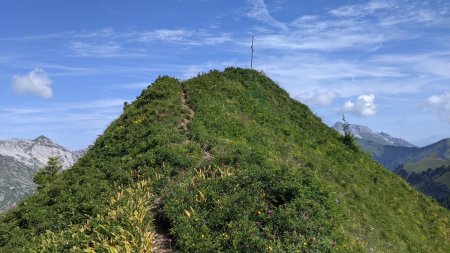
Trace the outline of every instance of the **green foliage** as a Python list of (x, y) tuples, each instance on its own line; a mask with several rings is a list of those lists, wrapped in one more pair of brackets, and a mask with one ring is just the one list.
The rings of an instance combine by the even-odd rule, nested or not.
[(41, 189), (49, 184), (55, 179), (58, 172), (62, 169), (62, 165), (61, 162), (58, 157), (50, 157), (48, 160), (47, 165), (43, 168), (34, 174), (33, 178), (33, 182), (37, 184), (38, 185), (38, 189)]
[(411, 173), (415, 172), (416, 173), (420, 173), (425, 171), (431, 168), (437, 168), (443, 166), (450, 166), (450, 160), (445, 160), (436, 155), (431, 155), (415, 162), (411, 162), (404, 164), (404, 168), (407, 172)]
[(152, 208), (154, 197), (151, 191), (151, 185), (149, 181), (145, 180), (134, 184), (130, 187), (123, 189), (119, 189), (116, 195), (109, 200), (108, 207), (101, 211), (95, 217), (91, 217), (83, 224), (72, 225), (65, 229), (59, 232), (47, 231), (36, 239), (29, 251), (34, 252), (123, 252), (151, 252), (154, 239), (154, 234), (151, 222), (153, 217), (149, 211)]
[[(443, 139), (443, 140), (427, 146), (421, 148), (415, 147), (400, 147), (394, 146), (378, 145), (375, 143), (359, 142), (360, 145), (374, 155), (374, 159), (378, 161), (390, 170), (394, 170), (397, 166), (401, 165), (405, 165), (408, 163), (413, 163), (413, 164), (422, 160), (427, 161), (423, 165), (430, 165), (434, 167), (430, 162), (434, 163), (433, 160), (438, 161), (438, 159), (443, 160), (450, 161), (450, 139)], [(423, 168), (421, 164), (420, 166), (422, 168)], [(357, 140), (360, 141), (361, 139)]]
[[(304, 105), (290, 98), (288, 94), (265, 76), (256, 71), (229, 67), (223, 72), (213, 71), (184, 82), (166, 77), (160, 78), (135, 101), (125, 107), (123, 115), (111, 124), (86, 155), (69, 170), (57, 175), (51, 183), (36, 194), (0, 217), (0, 252), (21, 252), (35, 245), (60, 248), (63, 244), (78, 247), (87, 241), (98, 242), (98, 246), (120, 234), (115, 228), (119, 221), (126, 221), (119, 226), (129, 227), (126, 216), (115, 220), (113, 213), (118, 207), (109, 201), (119, 189), (132, 188), (143, 179), (151, 180), (151, 193), (161, 197), (162, 215), (167, 221), (179, 251), (184, 252), (446, 252), (450, 245), (449, 213), (430, 199), (417, 192), (397, 176), (378, 165), (365, 153), (348, 147), (337, 132), (329, 128)], [(196, 113), (185, 129), (179, 124), (189, 118), (190, 112), (181, 103), (183, 88), (187, 95), (188, 105)], [(87, 228), (82, 232), (76, 233), (73, 228)], [(104, 223), (109, 228), (101, 230)], [(136, 193), (137, 199), (144, 193)], [(96, 238), (96, 230), (102, 235)]]
[(72, 168), (57, 175), (51, 183), (31, 197), (26, 199), (15, 208), (5, 213), (0, 216), (0, 252), (19, 252), (30, 247), (31, 238), (51, 231), (55, 233), (75, 224), (84, 224), (89, 217), (94, 217), (109, 206), (109, 199), (116, 194), (118, 187), (127, 187), (144, 178), (157, 178), (152, 184), (156, 194), (161, 186), (165, 184), (170, 176), (178, 174), (183, 168), (196, 165), (201, 155), (201, 149), (194, 145), (185, 143), (186, 131), (175, 131), (179, 123), (184, 117), (186, 113), (181, 106), (181, 98), (182, 90), (177, 79), (166, 77), (160, 77), (132, 103), (128, 105), (121, 117), (112, 123), (89, 150)]
[(347, 122), (344, 115), (342, 115), (342, 119), (344, 135), (342, 136), (342, 140), (345, 145), (346, 145), (351, 149), (356, 150), (357, 148), (357, 146), (355, 142), (355, 138), (351, 132), (350, 127), (350, 123)]
[[(237, 178), (212, 179), (197, 187), (169, 184), (163, 199), (166, 213), (176, 237), (176, 242), (181, 248), (198, 243), (206, 248), (223, 249), (224, 245), (235, 247), (235, 251), (246, 250), (235, 236), (230, 245), (217, 236), (226, 229), (215, 225), (213, 217), (229, 217), (218, 222), (222, 224), (230, 223), (239, 228), (241, 238), (249, 238), (255, 232), (257, 240), (249, 247), (255, 251), (270, 244), (273, 250), (277, 241), (288, 247), (292, 247), (300, 251), (328, 251), (327, 244), (318, 250), (310, 247), (298, 248), (287, 241), (296, 239), (292, 232), (289, 240), (276, 233), (271, 242), (255, 229), (255, 219), (242, 209), (255, 210), (270, 204), (256, 196), (252, 184), (266, 184), (257, 174), (274, 173), (284, 168), (298, 173), (285, 181), (287, 185), (296, 185), (296, 178), (311, 178), (319, 188), (305, 185), (302, 204), (294, 209), (308, 208), (309, 201), (314, 202), (313, 196), (320, 196), (320, 191), (334, 200), (334, 205), (326, 201), (313, 208), (336, 210), (332, 220), (318, 214), (317, 223), (311, 222), (313, 236), (321, 242), (336, 240), (336, 251), (346, 252), (369, 251), (392, 252), (445, 252), (450, 245), (446, 239), (449, 234), (449, 213), (410, 187), (401, 179), (377, 164), (365, 153), (357, 149), (349, 149), (338, 133), (324, 125), (307, 107), (290, 98), (288, 94), (267, 78), (255, 71), (231, 68), (222, 72), (212, 71), (183, 83), (188, 95), (188, 103), (196, 113), (189, 127), (191, 138), (210, 151), (212, 159), (205, 164), (239, 171)], [(209, 201), (230, 197), (229, 204), (220, 209), (194, 204), (199, 194), (196, 190), (201, 191)], [(329, 221), (329, 234), (319, 234), (314, 228), (314, 224)], [(280, 208), (286, 221), (301, 220), (301, 212), (291, 216), (288, 209)], [(192, 213), (191, 206), (200, 220), (196, 222), (186, 218), (185, 210)], [(282, 245), (276, 248), (278, 252), (293, 252)], [(201, 234), (192, 231), (201, 231), (208, 240), (200, 241)], [(301, 228), (293, 223), (292, 228), (300, 234)], [(225, 190), (236, 186), (236, 192)], [(236, 208), (242, 217), (232, 213)]]
[(386, 167), (402, 177), (416, 189), (442, 203), (450, 193), (450, 172), (446, 169), (441, 168), (450, 165), (450, 157), (446, 154), (450, 152), (449, 140), (445, 139), (438, 142), (422, 148), (412, 147), (403, 147), (384, 145), (368, 140), (358, 138), (357, 142), (362, 148), (370, 153), (374, 159), (382, 164)]
[(172, 185), (164, 197), (167, 217), (174, 223), (172, 231), (177, 239), (177, 244), (182, 252), (294, 252), (299, 251), (331, 252), (333, 248), (333, 241), (340, 239), (334, 232), (340, 220), (338, 208), (328, 188), (317, 180), (316, 176), (308, 171), (301, 171), (294, 167), (274, 168), (260, 168), (256, 166), (243, 168), (226, 166), (218, 167), (209, 166), (190, 173), (183, 178), (177, 185)]
[[(403, 166), (399, 166), (395, 172), (406, 180), (410, 184), (415, 188), (424, 193), (432, 197), (439, 202), (442, 206), (446, 207), (449, 205), (445, 202), (450, 195), (450, 165), (442, 165), (437, 167), (429, 168), (427, 170), (419, 169), (411, 171), (403, 168)], [(424, 164), (434, 164), (428, 161)], [(419, 162), (419, 166), (425, 163)]]

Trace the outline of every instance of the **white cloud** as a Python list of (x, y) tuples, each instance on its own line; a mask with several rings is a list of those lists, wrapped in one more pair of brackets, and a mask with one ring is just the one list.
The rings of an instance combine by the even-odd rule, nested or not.
[(138, 35), (136, 40), (142, 42), (147, 42), (156, 40), (172, 42), (182, 41), (184, 40), (191, 35), (191, 32), (186, 30), (178, 29), (158, 29), (156, 30), (147, 32), (143, 32)]
[(433, 95), (427, 98), (427, 99), (424, 104), (425, 107), (433, 110), (441, 117), (449, 121), (450, 123), (450, 91), (448, 91), (443, 94), (439, 95)]
[(104, 43), (89, 43), (79, 41), (73, 42), (68, 47), (78, 55), (82, 56), (97, 57), (111, 57), (121, 55), (121, 45), (115, 42), (111, 41)]
[[(321, 91), (325, 91), (329, 90), (338, 92), (341, 97), (352, 97), (372, 93), (384, 95), (396, 95), (415, 94), (419, 93), (435, 84), (435, 78), (426, 76), (422, 77), (410, 75), (410, 73), (404, 73), (402, 68), (365, 60), (361, 61), (356, 61), (349, 59), (337, 59), (323, 55), (298, 52), (291, 52), (290, 55), (281, 56), (275, 55), (264, 55), (256, 57), (253, 65), (258, 69), (262, 70), (275, 80), (281, 84), (291, 95), (295, 97), (304, 92), (310, 93), (315, 90)], [(303, 98), (309, 94), (302, 94)]]
[(367, 117), (372, 116), (376, 114), (376, 106), (374, 102), (375, 98), (375, 94), (370, 94), (366, 95), (360, 95), (354, 102), (350, 101), (350, 100), (346, 102), (342, 108), (342, 112), (348, 112), (358, 116), (362, 116)]
[(304, 31), (296, 32), (292, 32), (288, 34), (271, 34), (261, 35), (256, 37), (256, 45), (258, 48), (284, 50), (311, 50), (334, 51), (351, 48), (355, 48), (370, 49), (375, 47), (380, 44), (385, 42), (390, 39), (388, 36), (375, 32), (357, 33), (350, 31), (331, 29), (326, 32), (317, 34), (305, 34)]
[(147, 88), (151, 84), (148, 82), (136, 82), (134, 83), (128, 83), (113, 85), (109, 85), (108, 89), (123, 89), (128, 90), (126, 89), (133, 90), (142, 90)]
[(26, 75), (17, 75), (13, 77), (12, 88), (17, 92), (21, 94), (25, 94), (27, 93), (35, 95), (44, 98), (49, 98), (53, 96), (52, 87), (51, 89), (52, 82), (44, 71), (43, 69), (36, 68)]
[(213, 32), (207, 29), (190, 30), (180, 29), (157, 29), (155, 30), (135, 33), (130, 41), (135, 42), (147, 43), (154, 42), (169, 43), (173, 44), (191, 46), (195, 46), (214, 45), (221, 44), (233, 41), (232, 34), (225, 32)]
[(376, 1), (372, 1), (366, 4), (362, 4), (348, 5), (337, 8), (330, 11), (331, 14), (338, 17), (356, 17), (368, 15), (372, 14), (377, 11), (385, 9), (393, 8), (394, 6), (391, 2), (387, 1), (377, 0)]
[(324, 91), (314, 90), (314, 91), (302, 93), (297, 96), (297, 99), (304, 103), (321, 106), (326, 106), (332, 103), (334, 99), (338, 98), (339, 94), (335, 92), (330, 90)]
[(45, 105), (29, 107), (20, 107), (0, 109), (0, 122), (14, 122), (23, 126), (42, 124), (51, 124), (56, 123), (61, 124), (69, 128), (75, 125), (86, 125), (82, 128), (100, 128), (118, 116), (122, 112), (123, 104), (128, 99), (114, 98), (109, 99), (97, 100), (72, 103), (46, 103)]
[(265, 0), (249, 0), (252, 6), (252, 8), (248, 14), (246, 15), (248, 16), (262, 22), (266, 24), (282, 30), (284, 31), (288, 30), (288, 26), (284, 23), (278, 20), (277, 20), (271, 16), (264, 1)]

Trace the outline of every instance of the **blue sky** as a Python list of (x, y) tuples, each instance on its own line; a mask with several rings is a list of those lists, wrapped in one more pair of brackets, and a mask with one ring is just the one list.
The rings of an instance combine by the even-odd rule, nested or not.
[(248, 0), (234, 1), (207, 0), (119, 1), (0, 0), (0, 140), (15, 137), (32, 139), (42, 134), (71, 149), (83, 148), (92, 143), (108, 124), (120, 115), (124, 101), (131, 101), (159, 75), (169, 75), (184, 79), (212, 69), (222, 69), (228, 66), (249, 67), (250, 37), (255, 35), (255, 50), (254, 67), (265, 72), (295, 98), (306, 104), (329, 125), (339, 120), (344, 112), (349, 122), (366, 125), (377, 131), (383, 131), (422, 146), (450, 135), (450, 5), (448, 1), (381, 0), (365, 1)]

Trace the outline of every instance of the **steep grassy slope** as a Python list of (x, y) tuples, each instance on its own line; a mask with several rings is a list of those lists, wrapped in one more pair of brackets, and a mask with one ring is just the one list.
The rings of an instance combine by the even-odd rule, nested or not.
[(119, 189), (116, 195), (111, 198), (104, 210), (99, 211), (95, 217), (91, 217), (85, 223), (72, 225), (63, 230), (58, 232), (48, 231), (38, 237), (35, 244), (28, 246), (27, 251), (36, 252), (65, 252), (69, 251), (74, 252), (151, 252), (154, 247), (155, 228), (152, 224), (153, 215), (149, 211), (153, 205), (153, 197), (151, 188), (151, 184), (147, 179), (134, 184), (124, 189)]
[(152, 185), (157, 190), (173, 172), (189, 166), (195, 166), (195, 155), (201, 158), (201, 151), (184, 142), (186, 133), (175, 130), (186, 112), (182, 108), (180, 99), (182, 91), (178, 81), (167, 77), (157, 79), (152, 87), (142, 92), (141, 96), (132, 104), (126, 107), (122, 116), (110, 125), (103, 135), (99, 137), (95, 144), (82, 159), (77, 162), (71, 169), (63, 173), (49, 186), (30, 198), (25, 200), (16, 208), (2, 215), (0, 219), (0, 252), (14, 252), (27, 251), (31, 246), (36, 244), (33, 239), (49, 230), (56, 231), (66, 228), (71, 224), (84, 224), (89, 217), (102, 213), (107, 209), (110, 198), (115, 195), (118, 187), (127, 186), (148, 177), (156, 178), (157, 172), (159, 180)]
[(358, 145), (371, 154), (374, 159), (379, 162), (387, 168), (402, 177), (415, 188), (427, 195), (432, 197), (444, 206), (448, 208), (450, 207), (448, 199), (450, 199), (450, 139), (445, 139), (430, 145), (421, 148), (415, 147), (401, 147), (385, 145), (365, 139), (357, 139)]
[[(307, 107), (289, 98), (288, 94), (266, 77), (255, 71), (231, 68), (223, 72), (213, 71), (182, 83), (166, 77), (159, 79), (134, 102), (126, 107), (122, 116), (112, 124), (83, 158), (70, 170), (61, 174), (54, 183), (0, 218), (0, 252), (28, 251), (32, 245), (45, 246), (68, 250), (63, 247), (91, 247), (82, 240), (69, 239), (73, 226), (86, 226), (99, 214), (108, 219), (108, 209), (115, 210), (108, 200), (115, 195), (118, 187), (132, 187), (144, 179), (152, 181), (151, 193), (161, 198), (161, 215), (170, 226), (176, 247), (182, 252), (432, 252), (447, 252), (450, 246), (449, 212), (405, 183), (402, 179), (373, 162), (366, 153), (348, 148), (342, 141), (338, 133), (324, 125)], [(187, 106), (183, 106), (182, 91), (187, 97)], [(114, 237), (105, 233), (110, 242)]]
[(450, 205), (449, 201), (450, 195), (450, 160), (445, 160), (436, 155), (430, 155), (419, 161), (405, 164), (404, 166), (398, 166), (394, 172), (402, 177), (415, 188), (424, 193), (434, 198), (446, 208), (450, 209)]
[[(292, 169), (305, 173), (312, 173), (316, 179), (330, 187), (338, 206), (346, 217), (341, 224), (342, 233), (349, 236), (342, 246), (395, 252), (417, 250), (425, 252), (443, 250), (449, 246), (446, 237), (449, 233), (448, 212), (438, 207), (428, 198), (416, 192), (398, 177), (373, 162), (368, 155), (350, 150), (342, 144), (337, 133), (327, 127), (303, 105), (289, 98), (287, 94), (266, 78), (253, 72), (236, 69), (230, 69), (224, 73), (214, 72), (191, 80), (185, 83), (190, 104), (196, 113), (192, 123), (191, 136), (211, 152), (214, 164), (224, 164), (241, 168), (254, 167), (263, 171), (274, 169), (273, 181), (265, 182), (276, 184), (277, 180), (277, 169), (286, 168), (287, 173)], [(243, 179), (235, 183), (237, 187), (247, 184)], [(275, 232), (272, 236), (281, 236)], [(277, 202), (270, 199), (266, 202)], [(177, 219), (175, 215), (171, 219)]]

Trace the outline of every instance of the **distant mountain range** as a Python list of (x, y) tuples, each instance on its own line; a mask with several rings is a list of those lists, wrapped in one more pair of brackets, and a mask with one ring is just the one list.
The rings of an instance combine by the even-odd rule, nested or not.
[(36, 187), (32, 179), (35, 172), (46, 165), (49, 157), (59, 157), (64, 169), (66, 169), (73, 165), (84, 152), (83, 150), (72, 152), (55, 143), (45, 136), (40, 136), (34, 140), (18, 139), (0, 140), (0, 212), (7, 209), (35, 190)]
[[(393, 137), (388, 134), (382, 132), (378, 133), (365, 126), (351, 124), (349, 129), (356, 139), (356, 141), (362, 148), (370, 153), (374, 159), (391, 171), (401, 176), (413, 186), (422, 192), (436, 199), (449, 209), (450, 207), (450, 138), (441, 140), (437, 142), (424, 147), (418, 147), (402, 139)], [(340, 122), (334, 124), (333, 128), (343, 135), (343, 124)]]
[[(393, 137), (386, 133), (382, 132), (374, 132), (369, 128), (365, 126), (353, 124), (350, 124), (350, 132), (359, 140), (364, 140), (365, 143), (373, 143), (377, 145), (388, 145), (402, 147), (416, 147), (416, 146), (403, 139)], [(342, 134), (344, 133), (343, 124), (342, 122), (338, 122), (333, 125), (333, 128)]]

